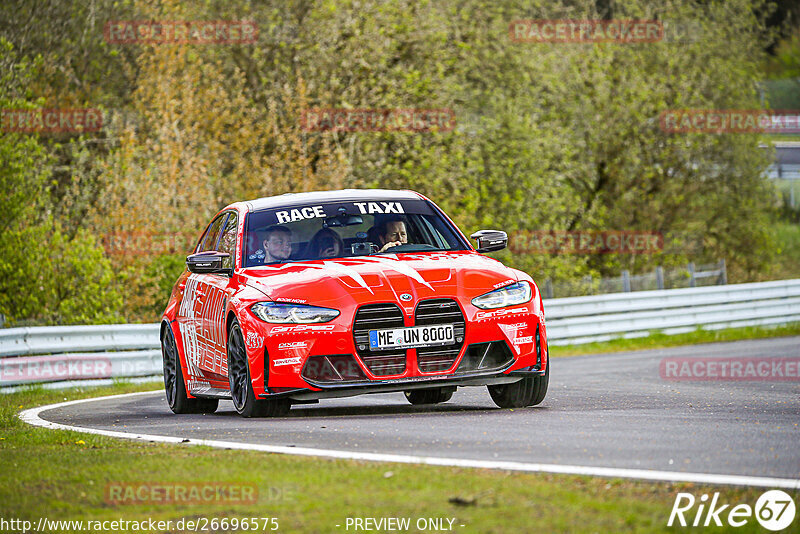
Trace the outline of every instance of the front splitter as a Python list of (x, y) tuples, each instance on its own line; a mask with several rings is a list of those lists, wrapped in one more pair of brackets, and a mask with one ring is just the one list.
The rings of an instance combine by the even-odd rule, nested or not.
[(483, 386), (515, 383), (527, 376), (537, 376), (542, 375), (543, 371), (515, 371), (507, 374), (497, 373), (461, 377), (445, 376), (426, 376), (409, 379), (400, 379), (381, 381), (373, 381), (368, 383), (356, 382), (333, 384), (311, 384), (321, 388), (318, 392), (306, 389), (298, 389), (268, 394), (259, 394), (260, 399), (287, 398), (295, 400), (315, 400), (329, 398), (339, 398), (355, 396), (364, 394), (402, 392), (417, 389), (422, 389), (446, 387)]

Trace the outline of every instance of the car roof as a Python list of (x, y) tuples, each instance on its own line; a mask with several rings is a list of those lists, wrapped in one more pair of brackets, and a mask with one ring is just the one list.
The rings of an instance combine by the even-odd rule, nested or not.
[(248, 207), (249, 212), (279, 207), (288, 207), (323, 202), (339, 202), (364, 200), (368, 201), (379, 200), (416, 200), (425, 199), (422, 195), (410, 190), (363, 189), (344, 189), (346, 190), (323, 191), (296, 193), (289, 193), (277, 196), (260, 198), (244, 202)]

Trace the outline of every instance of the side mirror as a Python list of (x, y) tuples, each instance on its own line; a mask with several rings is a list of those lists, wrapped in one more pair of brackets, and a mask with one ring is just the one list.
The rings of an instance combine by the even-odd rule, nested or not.
[(203, 252), (190, 255), (186, 258), (186, 263), (187, 267), (190, 272), (199, 274), (218, 273), (230, 273), (230, 269), (222, 267), (225, 261), (230, 258), (230, 253), (211, 251), (209, 252)]
[(508, 243), (508, 238), (506, 232), (495, 230), (481, 230), (469, 236), (477, 241), (477, 252), (482, 253), (500, 250), (506, 248)]

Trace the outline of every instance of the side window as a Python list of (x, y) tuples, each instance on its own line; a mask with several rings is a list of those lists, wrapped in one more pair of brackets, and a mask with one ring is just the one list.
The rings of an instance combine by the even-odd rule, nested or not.
[(237, 229), (237, 216), (232, 213), (228, 218), (225, 224), (218, 248), (216, 249), (220, 252), (226, 252), (230, 254), (230, 257), (222, 264), (226, 268), (232, 268), (235, 256)]
[(198, 252), (212, 251), (216, 250), (216, 246), (220, 232), (221, 226), (228, 214), (226, 212), (213, 221), (213, 222), (208, 229), (197, 251)]
[(420, 217), (422, 225), (423, 233), (424, 233), (431, 238), (424, 241), (422, 241), (435, 246), (444, 250), (450, 250), (452, 247), (448, 241), (439, 230), (434, 222), (430, 220), (429, 216), (424, 215)]

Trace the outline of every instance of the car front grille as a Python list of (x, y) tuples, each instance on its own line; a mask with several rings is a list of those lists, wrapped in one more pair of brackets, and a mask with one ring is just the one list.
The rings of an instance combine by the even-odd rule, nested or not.
[(393, 350), (371, 351), (369, 347), (369, 330), (404, 327), (404, 321), (402, 312), (396, 304), (384, 303), (365, 305), (358, 309), (353, 326), (353, 333), (357, 354), (369, 371), (376, 376), (388, 376), (402, 374), (406, 368), (406, 350)]
[(421, 301), (417, 306), (415, 313), (415, 326), (446, 324), (454, 324), (455, 343), (450, 345), (422, 348), (417, 349), (417, 359), (420, 372), (431, 372), (444, 371), (452, 367), (460, 352), (465, 336), (465, 320), (458, 303), (451, 299), (433, 299)]
[[(407, 349), (393, 350), (371, 351), (369, 347), (369, 330), (404, 327), (403, 313), (395, 303), (364, 305), (357, 311), (353, 328), (354, 339), (358, 356), (371, 373), (376, 376), (389, 376), (401, 374), (406, 370)], [(458, 358), (465, 336), (465, 319), (457, 302), (452, 299), (432, 299), (419, 302), (415, 311), (415, 326), (454, 324), (455, 343), (449, 345), (420, 348), (416, 349), (418, 366), (421, 372), (439, 372), (449, 370)]]

